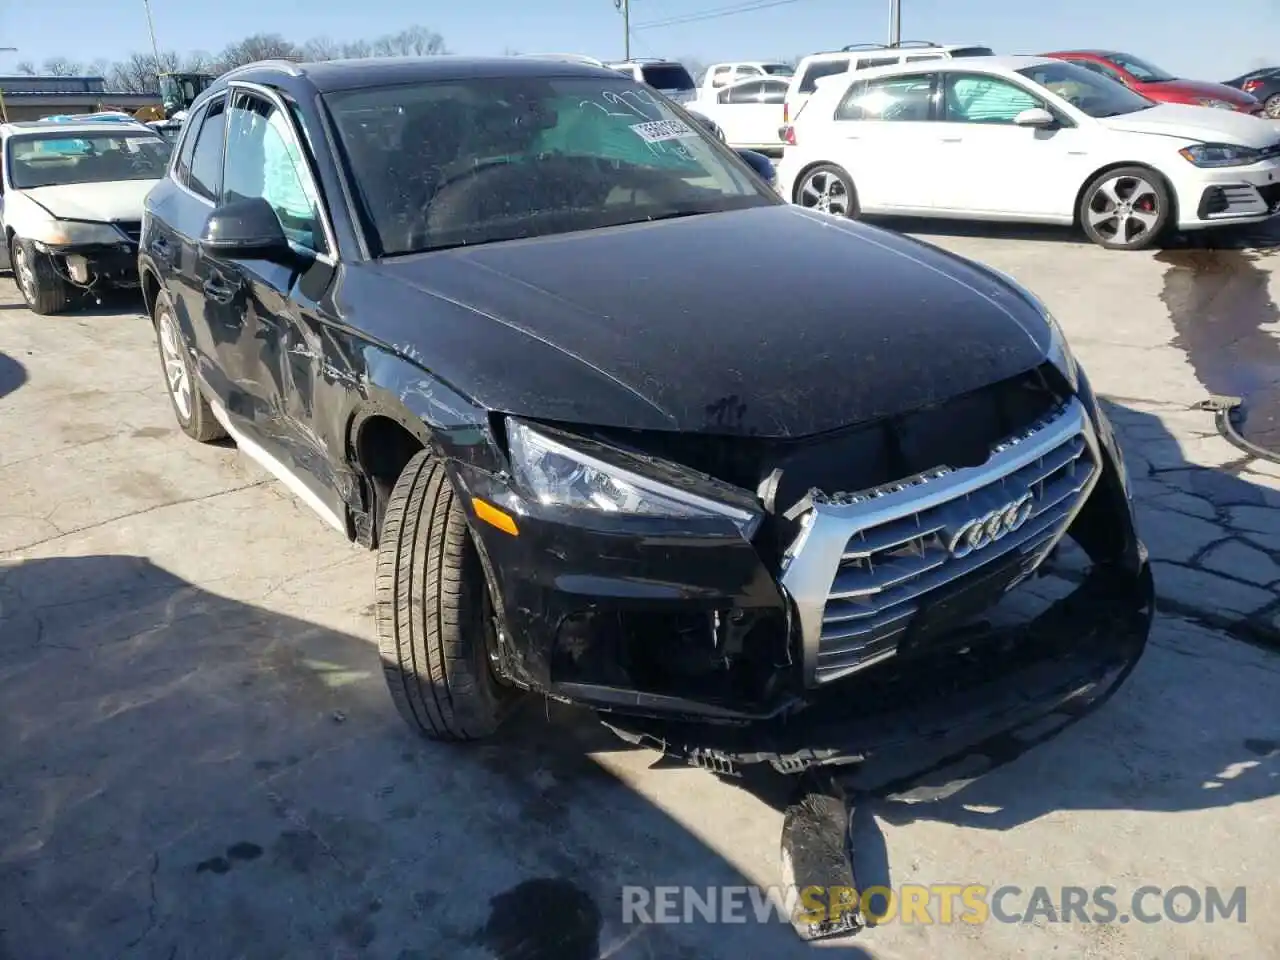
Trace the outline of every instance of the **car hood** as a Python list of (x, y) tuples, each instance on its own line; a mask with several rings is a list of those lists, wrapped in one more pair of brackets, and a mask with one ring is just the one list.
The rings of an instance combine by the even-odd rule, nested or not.
[(1173, 95), (1220, 100), (1241, 105), (1253, 102), (1254, 98), (1241, 90), (1219, 83), (1190, 80), (1177, 79), (1146, 84), (1142, 85), (1143, 92), (1149, 95), (1173, 94)]
[(1175, 104), (1159, 104), (1153, 107), (1120, 116), (1100, 119), (1099, 123), (1113, 130), (1167, 136), (1204, 142), (1227, 143), (1258, 148), (1273, 144), (1280, 136), (1274, 122), (1247, 114), (1216, 108)]
[(23, 191), (25, 195), (59, 218), (102, 222), (141, 219), (144, 199), (159, 180), (147, 179), (39, 187)]
[(465, 342), (453, 319), (437, 335), (414, 318), (385, 319), (405, 307), (378, 311), (391, 328), (378, 335), (388, 343), (408, 342), (453, 385), (490, 410), (607, 426), (779, 437), (803, 436), (922, 407), (1030, 370), (1045, 359), (1051, 333), (1038, 308), (1000, 278), (971, 262), (896, 234), (783, 204), (759, 208), (430, 253), (380, 262), (373, 270), (437, 299), (438, 311), (418, 300), (417, 319), (464, 306), (470, 313)]

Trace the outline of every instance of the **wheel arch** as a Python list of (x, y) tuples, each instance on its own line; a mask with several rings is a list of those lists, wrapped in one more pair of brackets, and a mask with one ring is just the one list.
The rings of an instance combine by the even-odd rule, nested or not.
[(154, 323), (154, 317), (156, 301), (161, 289), (161, 283), (159, 277), (154, 268), (148, 265), (143, 265), (140, 270), (140, 285), (147, 317)]
[(404, 406), (383, 401), (362, 404), (351, 416), (346, 433), (345, 454), (348, 466), (360, 482), (364, 517), (353, 517), (353, 539), (369, 547), (377, 547), (386, 504), (403, 469), (418, 452), (424, 449), (441, 454), (440, 446), (430, 428)]
[(1082, 226), (1081, 209), (1085, 192), (1098, 177), (1115, 170), (1126, 168), (1138, 168), (1148, 171), (1159, 179), (1165, 190), (1170, 204), (1170, 213), (1166, 223), (1175, 229), (1179, 221), (1178, 198), (1171, 182), (1163, 172), (1149, 163), (1138, 161), (1110, 162), (1091, 172), (1083, 181), (1077, 191), (1072, 210), (1073, 224), (1077, 227)]

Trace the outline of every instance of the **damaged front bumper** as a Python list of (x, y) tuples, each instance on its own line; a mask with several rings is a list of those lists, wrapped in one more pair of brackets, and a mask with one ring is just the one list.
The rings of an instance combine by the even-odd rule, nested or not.
[(79, 289), (91, 290), (97, 288), (130, 289), (137, 288), (140, 283), (137, 263), (138, 249), (136, 242), (122, 234), (121, 242), (64, 245), (36, 242), (35, 247), (52, 258), (55, 269), (64, 281)]
[[(820, 497), (798, 505), (807, 522), (776, 563), (725, 524), (566, 515), (524, 503), (517, 537), (474, 523), (480, 553), (495, 587), (502, 626), (493, 658), (503, 679), (550, 697), (595, 708), (621, 736), (729, 775), (761, 762), (791, 774), (816, 766), (861, 763), (897, 748), (969, 744), (1013, 727), (1096, 706), (1121, 684), (1144, 650), (1154, 607), (1150, 570), (1134, 526), (1128, 488), (1114, 435), (1082, 377), (1079, 392), (1029, 427), (997, 444), (980, 466), (938, 471), (849, 497)], [(505, 479), (454, 464), (455, 481), (470, 496), (512, 507), (516, 501)], [(1052, 558), (1065, 539), (1089, 560), (1064, 575)]]

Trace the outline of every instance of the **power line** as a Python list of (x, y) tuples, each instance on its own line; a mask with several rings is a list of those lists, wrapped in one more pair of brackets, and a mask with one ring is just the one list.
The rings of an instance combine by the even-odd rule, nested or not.
[(752, 2), (719, 8), (632, 25), (631, 31), (653, 29), (726, 17), (797, 3), (802, 0), (756, 0)]

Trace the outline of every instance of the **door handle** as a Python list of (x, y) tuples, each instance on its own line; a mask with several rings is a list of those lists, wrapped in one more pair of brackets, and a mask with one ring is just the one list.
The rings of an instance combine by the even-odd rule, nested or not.
[(208, 298), (222, 304), (229, 303), (234, 297), (238, 289), (238, 285), (232, 283), (220, 274), (215, 273), (206, 280), (202, 286), (203, 291)]

